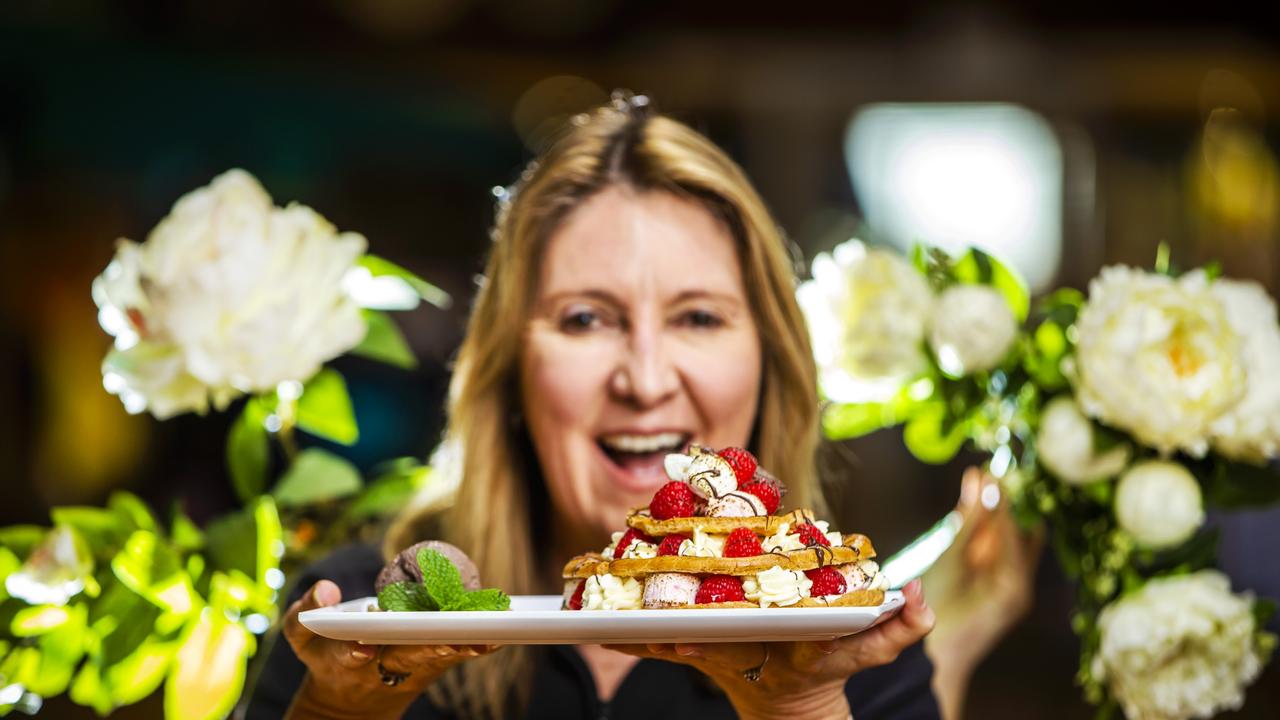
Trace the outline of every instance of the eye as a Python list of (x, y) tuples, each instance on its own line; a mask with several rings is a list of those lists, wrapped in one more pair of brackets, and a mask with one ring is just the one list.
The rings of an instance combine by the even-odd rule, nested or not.
[(679, 323), (684, 326), (699, 329), (710, 329), (720, 327), (724, 325), (723, 319), (711, 312), (699, 309), (694, 309), (686, 312), (681, 315), (679, 319)]
[(574, 309), (563, 316), (560, 322), (560, 330), (571, 333), (580, 333), (598, 329), (604, 325), (602, 317), (595, 310), (585, 309)]

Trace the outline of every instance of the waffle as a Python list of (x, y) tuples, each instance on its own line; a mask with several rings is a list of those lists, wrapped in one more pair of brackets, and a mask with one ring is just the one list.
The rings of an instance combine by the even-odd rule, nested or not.
[(615, 576), (641, 578), (651, 574), (672, 572), (703, 575), (717, 574), (739, 576), (753, 575), (776, 566), (786, 570), (806, 571), (825, 566), (839, 566), (875, 557), (875, 552), (869, 540), (862, 534), (845, 535), (845, 544), (839, 547), (816, 547), (786, 552), (774, 552), (748, 557), (725, 558), (719, 557), (665, 556), (650, 558), (633, 558), (611, 559), (597, 553), (584, 554), (569, 561), (563, 569), (563, 578), (583, 579), (596, 575), (610, 574)]

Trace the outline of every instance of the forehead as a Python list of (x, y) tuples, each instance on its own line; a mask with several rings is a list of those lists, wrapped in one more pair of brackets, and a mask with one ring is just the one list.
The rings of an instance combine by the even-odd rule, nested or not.
[(571, 212), (549, 239), (542, 263), (539, 281), (539, 295), (573, 291), (585, 287), (605, 287), (622, 294), (650, 290), (676, 294), (690, 289), (742, 295), (743, 283), (734, 239), (723, 223), (698, 203), (661, 191), (642, 192), (613, 186), (592, 197)]

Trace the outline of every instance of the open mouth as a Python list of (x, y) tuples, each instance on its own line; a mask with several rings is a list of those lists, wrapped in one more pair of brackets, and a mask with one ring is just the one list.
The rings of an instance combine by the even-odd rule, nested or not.
[(639, 478), (644, 478), (656, 474), (665, 478), (663, 463), (666, 454), (683, 451), (692, 437), (690, 433), (674, 432), (660, 432), (647, 434), (627, 433), (613, 433), (600, 436), (597, 442), (603, 453), (619, 468)]

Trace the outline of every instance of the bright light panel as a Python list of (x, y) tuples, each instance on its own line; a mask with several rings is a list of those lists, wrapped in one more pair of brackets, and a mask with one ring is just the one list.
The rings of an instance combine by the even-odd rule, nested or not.
[(1048, 287), (1061, 260), (1062, 231), (1063, 165), (1060, 143), (1043, 117), (1020, 106), (1005, 104), (877, 104), (862, 109), (852, 118), (846, 134), (845, 153), (854, 188), (872, 234), (906, 249), (919, 241), (955, 252), (974, 245), (1015, 266), (1033, 291)]

